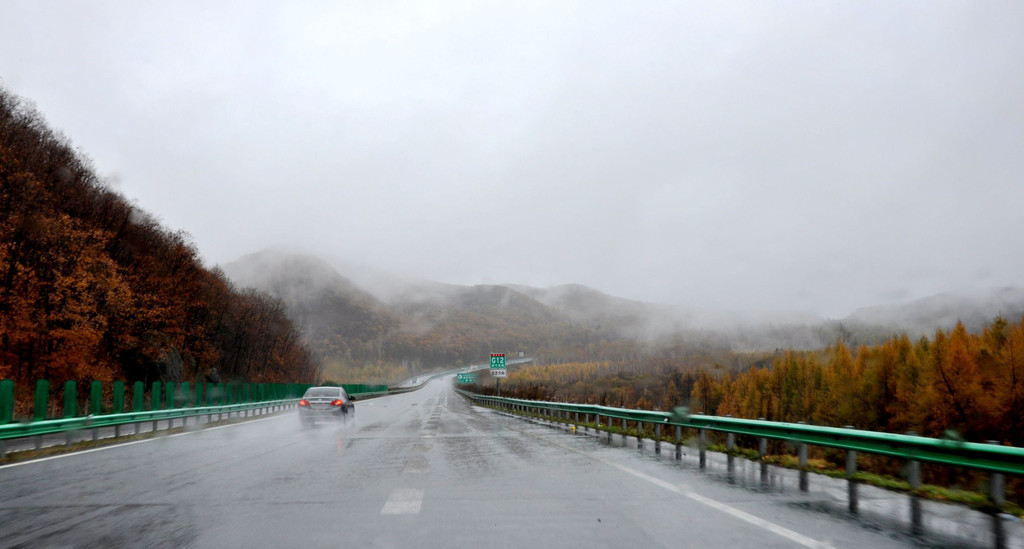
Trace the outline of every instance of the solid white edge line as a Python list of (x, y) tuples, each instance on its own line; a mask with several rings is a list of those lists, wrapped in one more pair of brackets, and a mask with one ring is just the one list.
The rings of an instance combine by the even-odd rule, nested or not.
[(193, 434), (246, 424), (261, 421), (273, 419), (280, 417), (275, 415), (270, 417), (253, 419), (238, 423), (225, 425), (221, 425), (189, 431), (160, 436), (158, 432), (155, 436), (143, 440), (129, 441), (118, 443), (113, 443), (100, 447), (39, 458), (10, 464), (0, 465), (0, 470), (4, 469), (33, 464), (69, 457), (107, 450), (169, 438)]
[(546, 439), (551, 443), (562, 448), (586, 456), (655, 485), (727, 514), (797, 543), (803, 546), (816, 549), (836, 549), (825, 542), (814, 539), (716, 500), (707, 497), (697, 493), (684, 486), (675, 485), (626, 466), (587, 452), (565, 445), (553, 440)]

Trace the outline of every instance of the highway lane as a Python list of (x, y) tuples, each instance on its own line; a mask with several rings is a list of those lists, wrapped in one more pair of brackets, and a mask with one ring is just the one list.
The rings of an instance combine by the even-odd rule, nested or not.
[(169, 436), (0, 469), (0, 547), (335, 547), (353, 544), (360, 547), (710, 547), (916, 547), (922, 541), (817, 511), (791, 494), (779, 497), (734, 486), (646, 451), (620, 449), (595, 437), (585, 437), (474, 406), (455, 394), (447, 380), (435, 380), (417, 392), (358, 402), (353, 422), (303, 431), (294, 414)]

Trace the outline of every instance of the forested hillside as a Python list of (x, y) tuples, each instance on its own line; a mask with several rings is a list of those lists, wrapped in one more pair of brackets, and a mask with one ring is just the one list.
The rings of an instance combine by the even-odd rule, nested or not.
[(157, 220), (105, 186), (85, 157), (74, 149), (67, 138), (48, 127), (43, 117), (27, 103), (0, 88), (0, 378), (17, 380), (20, 385), (43, 377), (52, 381), (70, 380), (187, 381), (208, 378), (262, 382), (312, 382), (317, 378), (319, 365), (292, 326), (282, 301), (252, 290), (237, 291), (222, 272), (204, 268), (188, 235), (163, 228)]
[(373, 383), (389, 383), (429, 370), (482, 361), (494, 350), (534, 352), (544, 348), (560, 348), (594, 339), (593, 330), (575, 325), (558, 313), (529, 297), (504, 286), (480, 286), (468, 287), (438, 284), (411, 286), (383, 301), (364, 291), (321, 260), (310, 256), (265, 251), (247, 256), (225, 266), (225, 270), (235, 282), (265, 291), (285, 302), (288, 314), (300, 328), (311, 349), (323, 362), (326, 379)]
[(803, 421), (820, 425), (843, 426), (897, 433), (914, 431), (925, 436), (962, 438), (973, 441), (995, 440), (1019, 446), (1024, 444), (1024, 319), (1014, 324), (998, 316), (978, 334), (969, 333), (963, 324), (913, 342), (907, 335), (895, 336), (880, 344), (851, 349), (841, 342), (819, 351), (783, 351), (761, 354), (740, 354), (727, 351), (627, 358), (622, 361), (587, 359), (555, 365), (526, 366), (512, 372), (503, 386), (503, 394), (532, 398), (596, 403), (631, 408), (668, 410), (679, 405), (688, 405), (694, 412), (791, 422)]

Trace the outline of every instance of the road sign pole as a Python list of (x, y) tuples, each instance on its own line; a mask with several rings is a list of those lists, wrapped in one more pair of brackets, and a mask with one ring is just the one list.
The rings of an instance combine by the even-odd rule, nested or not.
[(496, 378), (496, 386), (497, 396), (500, 396), (500, 378), (507, 376), (506, 361), (506, 355), (503, 353), (491, 353), (490, 358), (490, 367), (491, 375)]

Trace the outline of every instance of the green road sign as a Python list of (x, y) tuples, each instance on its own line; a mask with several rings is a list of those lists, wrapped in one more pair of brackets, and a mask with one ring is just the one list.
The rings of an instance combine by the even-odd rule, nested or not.
[(464, 384), (471, 383), (475, 383), (477, 379), (475, 373), (457, 373), (457, 383)]
[(490, 356), (490, 369), (506, 369), (506, 355), (503, 353), (492, 353)]

